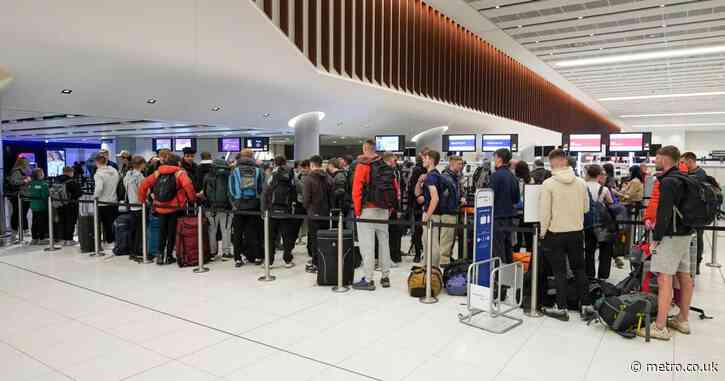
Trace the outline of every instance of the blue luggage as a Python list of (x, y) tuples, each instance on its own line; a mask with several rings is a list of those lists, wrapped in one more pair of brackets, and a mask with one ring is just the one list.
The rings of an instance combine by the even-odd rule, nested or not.
[(155, 256), (159, 253), (160, 231), (160, 223), (158, 217), (151, 214), (147, 223), (147, 233), (148, 255), (150, 258)]

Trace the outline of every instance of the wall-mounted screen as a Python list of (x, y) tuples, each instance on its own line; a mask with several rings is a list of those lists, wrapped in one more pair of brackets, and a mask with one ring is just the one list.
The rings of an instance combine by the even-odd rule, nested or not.
[(20, 153), (16, 156), (19, 158), (24, 158), (30, 162), (30, 163), (34, 163), (38, 162), (36, 160), (35, 153), (30, 153), (26, 152), (24, 153)]
[(250, 149), (256, 152), (265, 152), (269, 151), (269, 137), (244, 137), (244, 149)]
[(482, 152), (493, 152), (499, 149), (504, 148), (511, 150), (513, 153), (518, 151), (518, 134), (483, 134), (482, 137)]
[(195, 149), (196, 147), (196, 142), (194, 138), (174, 138), (174, 151), (180, 152), (187, 148), (190, 148)]
[(154, 152), (158, 152), (159, 150), (164, 149), (172, 150), (173, 140), (170, 138), (158, 138), (152, 140), (152, 149)]
[(61, 150), (46, 150), (47, 166), (47, 177), (54, 177), (59, 176), (63, 174), (63, 169), (66, 165), (65, 156), (65, 151)]
[(474, 134), (469, 135), (442, 135), (442, 152), (476, 152), (476, 140), (477, 136)]
[(218, 152), (237, 152), (241, 151), (242, 142), (240, 137), (226, 137), (218, 139)]
[(409, 147), (405, 149), (404, 154), (405, 157), (415, 157), (416, 155), (416, 148), (414, 147)]
[[(571, 152), (599, 152), (602, 150), (601, 145), (601, 134), (569, 134), (568, 149)], [(564, 146), (568, 143), (564, 142)]]
[(644, 133), (616, 133), (614, 134), (609, 134), (609, 152), (640, 152), (644, 150)]
[(405, 143), (405, 139), (404, 135), (375, 135), (376, 151), (379, 152), (400, 152), (404, 151)]

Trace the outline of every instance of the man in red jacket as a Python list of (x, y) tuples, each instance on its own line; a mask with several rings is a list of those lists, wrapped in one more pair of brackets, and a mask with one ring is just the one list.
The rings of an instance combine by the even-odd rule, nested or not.
[(139, 189), (139, 200), (146, 200), (150, 189), (153, 200), (153, 211), (158, 215), (160, 224), (159, 245), (159, 255), (157, 259), (158, 265), (175, 263), (176, 259), (172, 256), (175, 245), (177, 219), (189, 202), (194, 203), (196, 199), (196, 193), (193, 183), (187, 173), (180, 166), (180, 157), (174, 154), (170, 154), (164, 163), (152, 174), (143, 181)]

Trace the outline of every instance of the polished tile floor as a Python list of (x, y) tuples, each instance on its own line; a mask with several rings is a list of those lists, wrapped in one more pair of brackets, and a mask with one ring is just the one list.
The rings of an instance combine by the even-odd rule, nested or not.
[[(410, 265), (410, 256), (392, 274), (393, 288), (335, 294), (327, 287), (317, 287), (313, 276), (304, 272), (302, 250), (296, 254), (298, 265), (294, 269), (273, 268), (277, 281), (267, 283), (256, 281), (263, 269), (249, 265), (236, 270), (230, 262), (214, 262), (209, 273), (200, 274), (173, 266), (139, 265), (122, 257), (105, 259), (80, 255), (75, 247), (47, 254), (37, 247), (11, 247), (0, 250), (0, 380), (47, 380), (315, 380), (495, 380), (499, 381), (655, 379), (660, 380), (725, 380), (725, 334), (725, 281), (719, 271), (706, 267), (698, 280), (694, 304), (705, 307), (715, 320), (701, 321), (693, 316), (691, 336), (678, 335), (668, 342), (623, 339), (599, 325), (585, 326), (574, 313), (568, 324), (546, 318), (526, 319), (521, 327), (499, 336), (460, 324), (457, 319), (464, 299), (442, 295), (438, 304), (425, 305), (406, 295), (406, 280)], [(708, 364), (716, 361), (719, 372), (630, 371), (633, 362), (648, 363)]]

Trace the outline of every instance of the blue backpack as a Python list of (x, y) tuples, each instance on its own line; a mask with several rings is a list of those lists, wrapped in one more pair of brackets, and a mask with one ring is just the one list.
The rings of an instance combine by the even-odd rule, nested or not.
[(234, 169), (232, 176), (229, 177), (229, 193), (234, 201), (251, 200), (259, 199), (259, 179), (262, 171), (259, 168), (247, 165), (243, 165)]
[(584, 229), (589, 229), (595, 227), (598, 223), (598, 208), (595, 201), (592, 196), (587, 186), (586, 192), (588, 196), (589, 200), (589, 210), (584, 215)]

